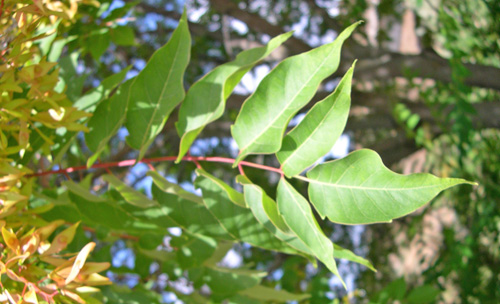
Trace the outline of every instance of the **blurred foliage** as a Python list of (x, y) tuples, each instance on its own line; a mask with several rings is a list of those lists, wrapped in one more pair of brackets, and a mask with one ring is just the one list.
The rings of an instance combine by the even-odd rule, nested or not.
[[(361, 245), (353, 241), (354, 227), (339, 227), (330, 223), (322, 223), (323, 229), (334, 241), (373, 261), (379, 272), (373, 275), (353, 263), (340, 266), (342, 274), (354, 274), (355, 289), (350, 294), (343, 291), (324, 268), (315, 269), (307, 260), (245, 246), (236, 246), (232, 250), (241, 257), (241, 265), (270, 270), (261, 285), (293, 292), (311, 293), (311, 303), (331, 303), (333, 298), (342, 303), (391, 303), (397, 299), (402, 303), (421, 303), (439, 301), (450, 303), (496, 303), (500, 297), (500, 155), (500, 134), (498, 129), (483, 129), (473, 105), (486, 102), (498, 103), (499, 91), (467, 86), (464, 81), (470, 73), (463, 64), (471, 63), (500, 68), (500, 2), (493, 0), (471, 1), (447, 0), (392, 0), (379, 2), (376, 9), (381, 22), (377, 37), (379, 48), (391, 44), (393, 27), (400, 23), (405, 9), (411, 9), (416, 15), (416, 30), (422, 50), (431, 50), (449, 61), (452, 73), (450, 82), (433, 81), (430, 86), (421, 80), (417, 72), (409, 71), (407, 79), (432, 114), (435, 124), (431, 125), (408, 105), (393, 100), (397, 86), (391, 79), (387, 84), (373, 78), (376, 92), (389, 92), (387, 100), (395, 119), (408, 137), (427, 152), (424, 170), (440, 176), (459, 177), (478, 182), (472, 193), (469, 188), (457, 188), (442, 196), (419, 214), (397, 221), (397, 230), (384, 224), (367, 227)], [(33, 293), (50, 296), (56, 286), (67, 294), (54, 300), (63, 302), (74, 296), (74, 291), (90, 282), (66, 282), (77, 254), (63, 253), (68, 262), (49, 260), (42, 270), (33, 268), (68, 223), (55, 222), (61, 216), (88, 224), (97, 224), (93, 214), (74, 216), (80, 211), (67, 203), (70, 193), (54, 189), (66, 178), (62, 176), (43, 177), (40, 182), (49, 189), (41, 191), (24, 177), (35, 169), (55, 165), (67, 167), (86, 163), (89, 152), (76, 132), (83, 129), (89, 111), (112, 92), (121, 80), (114, 85), (102, 86), (105, 79), (129, 67), (131, 76), (137, 74), (154, 51), (167, 42), (180, 17), (181, 1), (141, 1), (159, 9), (148, 11), (137, 2), (125, 1), (118, 5), (113, 1), (7, 1), (2, 1), (1, 29), (0, 86), (2, 92), (0, 120), (0, 183), (2, 239), (9, 245), (2, 248), (2, 283), (15, 301), (23, 294), (24, 280), (43, 283), (30, 285), (24, 296), (28, 302)], [(100, 300), (112, 303), (158, 303), (168, 296), (190, 303), (203, 303), (205, 296), (191, 289), (211, 284), (202, 270), (186, 272), (171, 259), (174, 254), (186, 267), (198, 263), (199, 255), (189, 256), (190, 250), (201, 253), (212, 248), (209, 241), (171, 233), (163, 240), (164, 231), (154, 231), (139, 240), (130, 235), (110, 234), (125, 218), (117, 218), (107, 226), (98, 223), (96, 230), (84, 231), (81, 225), (74, 229), (73, 244), (57, 247), (60, 252), (78, 252), (88, 244), (99, 243), (89, 258), (96, 265), (111, 260), (113, 255), (128, 253), (135, 264), (115, 263), (107, 274), (118, 284), (104, 288)], [(364, 14), (374, 1), (361, 0), (349, 1), (245, 1), (236, 1), (239, 7), (256, 13), (272, 23), (288, 29), (303, 21), (306, 25), (295, 35), (316, 46), (333, 31), (326, 17), (332, 17), (338, 24), (345, 25), (364, 18)], [(438, 250), (437, 258), (419, 275), (400, 273), (392, 267), (388, 257), (401, 247), (395, 240), (398, 230), (407, 232), (406, 241), (423, 234), (424, 216), (443, 206), (450, 207), (457, 216), (457, 226), (443, 228), (443, 243)], [(192, 83), (213, 67), (230, 59), (221, 34), (223, 15), (204, 1), (190, 1), (188, 7), (202, 10), (197, 24), (203, 33), (194, 35), (192, 61), (188, 68), (184, 83)], [(175, 179), (179, 184), (190, 187), (196, 166), (192, 163), (182, 163), (178, 166), (163, 162), (155, 168), (161, 174)], [(171, 155), (179, 148), (173, 126), (168, 125), (150, 150), (148, 157)], [(103, 160), (114, 161), (136, 157), (119, 135), (113, 139), (101, 156)], [(252, 181), (261, 185), (271, 197), (275, 197), (276, 176), (249, 168), (244, 171)], [(372, 129), (356, 133), (356, 143), (375, 143), (391, 136), (391, 131)], [(232, 156), (231, 143), (222, 139), (204, 146), (203, 155)], [(114, 173), (140, 189), (148, 179), (144, 170), (128, 171), (118, 168)], [(95, 170), (95, 177), (69, 174), (95, 193), (102, 194), (102, 170)], [(231, 31), (231, 38), (263, 42), (270, 36), (250, 27), (247, 32)], [(235, 187), (239, 187), (228, 175), (228, 168), (207, 162), (203, 168)], [(275, 165), (277, 161), (271, 156), (252, 156), (249, 160)], [(106, 199), (125, 205), (119, 192), (108, 191)], [(99, 93), (89, 107), (79, 97)], [(50, 223), (55, 229), (43, 234), (40, 229)], [(33, 194), (37, 198), (29, 202), (32, 212), (27, 212), (27, 198)], [(166, 249), (165, 256), (152, 253), (154, 248)], [(224, 119), (234, 121), (237, 112), (226, 114)], [(230, 250), (229, 246), (217, 254), (222, 257)], [(79, 296), (92, 302), (85, 290)], [(236, 295), (231, 302), (245, 303)], [(368, 37), (365, 33), (360, 33), (359, 42)], [(12, 159), (23, 166), (12, 166)], [(50, 202), (50, 212), (44, 202)]]

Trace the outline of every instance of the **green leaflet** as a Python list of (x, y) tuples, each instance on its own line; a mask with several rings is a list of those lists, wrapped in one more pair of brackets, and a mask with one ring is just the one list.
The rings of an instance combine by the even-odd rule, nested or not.
[(228, 234), (213, 215), (207, 210), (205, 206), (170, 193), (163, 191), (161, 184), (157, 183), (157, 180), (153, 180), (152, 191), (153, 196), (162, 208), (161, 212), (166, 215), (179, 227), (190, 233), (201, 237), (208, 236), (225, 240), (233, 240), (233, 237)]
[(261, 223), (264, 224), (257, 216), (257, 214), (261, 214), (265, 217), (259, 217), (262, 219), (266, 218), (277, 228), (282, 232), (289, 235), (294, 235), (284, 221), (283, 217), (279, 214), (277, 206), (275, 202), (264, 192), (262, 188), (254, 184), (246, 177), (242, 175), (238, 175), (236, 179), (238, 182), (244, 186), (244, 190), (245, 200), (247, 204), (251, 209), (254, 214)]
[[(252, 184), (246, 177), (239, 175), (237, 179), (244, 187), (244, 193), (245, 199), (255, 217), (259, 222), (262, 225), (278, 238), (304, 254), (310, 256), (306, 256), (308, 259), (313, 254), (310, 250), (300, 239), (296, 237), (283, 220), (282, 216), (278, 214), (277, 205), (259, 186)], [(270, 204), (274, 204), (274, 208), (270, 207), (267, 209), (276, 209), (268, 214), (264, 205), (267, 205), (273, 206)]]
[(341, 33), (334, 42), (317, 48), (310, 51), (284, 60), (263, 79), (254, 93), (244, 103), (235, 123), (231, 129), (232, 134), (240, 149), (240, 153), (235, 163), (239, 162), (247, 155), (252, 153), (265, 154), (278, 152), (281, 147), (282, 136), (289, 121), (313, 96), (320, 83), (334, 72), (339, 64), (341, 47), (343, 43), (357, 26), (359, 22), (352, 25)]
[(371, 270), (375, 272), (377, 272), (377, 271), (371, 263), (371, 262), (357, 255), (353, 252), (338, 245), (334, 243), (333, 242), (334, 252), (334, 257), (338, 259), (343, 259), (357, 263), (365, 266)]
[(219, 241), (215, 249), (215, 250), (210, 258), (204, 261), (203, 265), (210, 267), (214, 266), (222, 260), (226, 255), (228, 251), (233, 248), (234, 243), (233, 242), (223, 241)]
[(103, 100), (107, 99), (109, 95), (124, 79), (129, 70), (131, 69), (132, 65), (130, 65), (118, 73), (110, 76), (103, 80), (100, 85), (95, 88), (91, 90), (87, 93), (74, 102), (73, 106), (81, 110), (84, 110), (90, 112), (94, 112), (96, 106)]
[(342, 133), (345, 127), (349, 113), (350, 103), (351, 83), (353, 74), (354, 64), (347, 72), (333, 93), (328, 96), (323, 100), (314, 105), (301, 122), (291, 131), (284, 137), (281, 149), (276, 155), (281, 164), (282, 169), (287, 176), (293, 176), (300, 173), (313, 164), (321, 157), (330, 151), (339, 137)]
[(288, 292), (285, 290), (276, 290), (276, 289), (260, 285), (257, 285), (253, 287), (239, 292), (239, 294), (255, 299), (262, 301), (282, 302), (293, 301), (301, 301), (306, 299), (311, 296), (308, 294), (295, 294)]
[(180, 186), (176, 184), (172, 183), (168, 181), (156, 171), (149, 171), (146, 175), (151, 177), (156, 185), (165, 192), (177, 195), (183, 198), (199, 204), (203, 206), (203, 202), (202, 198), (196, 195), (185, 190)]
[(205, 267), (204, 279), (205, 283), (209, 286), (213, 293), (223, 295), (231, 295), (243, 290), (251, 288), (259, 284), (262, 279), (267, 273), (266, 272), (243, 269), (233, 269), (214, 266), (214, 267)]
[[(103, 80), (99, 86), (91, 90), (86, 94), (74, 102), (73, 106), (78, 109), (93, 113), (93, 116), (90, 118), (91, 124), (89, 124), (90, 131), (93, 131), (96, 125), (107, 125), (107, 117), (102, 115), (107, 113), (103, 112), (102, 109), (98, 112), (95, 111), (96, 106), (103, 100), (108, 98), (109, 94), (122, 82), (131, 66), (129, 66), (116, 74), (110, 76)], [(78, 134), (78, 132), (65, 131), (67, 133), (63, 136), (57, 136), (54, 142), (56, 146), (59, 145), (59, 149), (54, 150), (56, 153), (52, 163), (59, 163), (70, 147)], [(105, 146), (110, 137), (116, 133), (116, 131), (111, 134), (108, 138), (107, 136), (106, 130), (113, 130), (111, 129), (104, 129), (104, 132), (99, 134), (89, 134), (93, 132), (86, 132), (84, 137), (89, 138), (89, 141), (104, 141), (102, 146)], [(92, 165), (100, 154), (100, 151), (88, 159), (88, 168)]]
[(93, 224), (100, 225), (113, 229), (123, 231), (125, 230), (132, 231), (140, 227), (136, 218), (122, 208), (117, 204), (106, 199), (93, 195), (79, 185), (71, 181), (62, 182), (69, 191), (69, 197), (71, 201), (77, 208), (81, 215)]
[(290, 228), (310, 249), (319, 260), (322, 261), (331, 272), (340, 278), (345, 289), (345, 284), (338, 272), (334, 256), (334, 248), (330, 240), (326, 237), (315, 219), (311, 209), (307, 200), (300, 195), (283, 177), (278, 184), (278, 209), (283, 216), (287, 224)]
[(181, 139), (180, 148), (177, 160), (178, 163), (189, 149), (195, 139), (207, 124), (216, 120), (223, 114), (226, 100), (244, 75), (257, 63), (266, 57), (292, 35), (292, 31), (278, 36), (272, 39), (266, 46), (251, 49), (239, 53), (235, 60), (219, 66), (207, 74), (193, 85), (189, 90), (179, 110), (179, 120), (176, 124), (177, 131)]
[(264, 249), (278, 251), (295, 255), (297, 251), (290, 247), (285, 243), (278, 239), (257, 221), (249, 209), (240, 206), (232, 202), (231, 197), (239, 196), (238, 200), (244, 201), (243, 195), (232, 189), (233, 193), (227, 192), (227, 187), (222, 186), (223, 182), (200, 169), (196, 170), (199, 175), (195, 181), (195, 185), (201, 189), (203, 194), (203, 199), (208, 210), (217, 218), (220, 223), (234, 238), (250, 244)]
[(188, 236), (184, 235), (180, 237), (185, 239), (183, 244), (174, 244), (175, 239), (171, 242), (172, 246), (178, 248), (176, 255), (178, 261), (180, 266), (185, 269), (202, 266), (206, 260), (208, 260), (214, 253), (217, 247), (217, 242), (213, 239), (209, 237), (197, 235), (195, 236)]
[(248, 207), (242, 194), (231, 187), (221, 180), (217, 178), (205, 171), (201, 169), (199, 169), (195, 172), (200, 176), (202, 176), (208, 179), (213, 183), (217, 185), (217, 187), (224, 191), (228, 198), (230, 202), (236, 205), (244, 208), (248, 208)]
[(187, 23), (186, 11), (184, 12), (177, 28), (166, 45), (156, 51), (152, 56), (145, 68), (139, 73), (131, 87), (131, 97), (127, 113), (126, 122), (126, 126), (129, 132), (127, 139), (127, 143), (133, 148), (140, 150), (138, 160), (143, 157), (147, 149), (161, 131), (168, 117), (172, 111), (183, 99), (185, 95), (183, 84), (184, 73), (190, 58), (191, 39)]
[(87, 167), (91, 167), (103, 151), (110, 140), (124, 123), (127, 111), (127, 107), (131, 97), (130, 90), (132, 84), (135, 78), (128, 80), (120, 86), (117, 92), (112, 96), (98, 105), (93, 115), (90, 119), (87, 126), (91, 132), (85, 133), (85, 140), (89, 149), (95, 152), (87, 161)]
[(146, 208), (156, 206), (158, 205), (158, 203), (149, 199), (146, 195), (143, 194), (131, 187), (130, 187), (113, 175), (108, 174), (102, 177), (104, 181), (106, 181), (115, 188), (128, 203), (140, 208)]
[(430, 174), (419, 173), (405, 176), (393, 172), (385, 167), (377, 153), (371, 150), (363, 149), (354, 152), (342, 159), (321, 164), (308, 172), (306, 180), (310, 183), (309, 188), (309, 198), (323, 219), (326, 215), (333, 222), (345, 224), (365, 224), (381, 222), (390, 222), (394, 219), (412, 212), (425, 204), (443, 190), (459, 184), (474, 184), (463, 179), (445, 178), (438, 178)]

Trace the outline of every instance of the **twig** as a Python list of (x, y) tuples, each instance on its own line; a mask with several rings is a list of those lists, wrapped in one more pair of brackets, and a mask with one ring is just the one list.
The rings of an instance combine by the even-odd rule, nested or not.
[[(84, 165), (71, 167), (57, 170), (44, 171), (26, 175), (27, 178), (57, 174), (64, 174), (91, 169), (103, 169), (117, 167), (129, 167), (135, 165), (138, 161), (135, 159), (130, 159), (117, 162), (102, 163), (94, 164), (92, 167), (88, 168)], [(181, 160), (194, 162), (201, 161), (234, 164), (235, 159), (222, 157), (203, 157), (185, 156)], [(250, 167), (283, 174), (282, 170), (278, 168), (268, 166), (245, 161), (241, 161), (240, 165)], [(155, 162), (171, 161), (175, 161), (177, 157), (175, 156), (163, 156), (165, 157), (160, 157), (144, 159), (138, 162), (147, 164)]]

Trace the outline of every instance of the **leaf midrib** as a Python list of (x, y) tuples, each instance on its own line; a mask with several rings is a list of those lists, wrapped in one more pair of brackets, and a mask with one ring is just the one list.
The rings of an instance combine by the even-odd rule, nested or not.
[[(296, 199), (293, 195), (293, 194), (286, 184), (284, 184), (284, 187), (287, 192), (290, 196), (292, 200), (298, 207), (301, 213), (303, 213), (307, 222), (309, 226), (311, 226), (315, 227), (314, 222), (311, 222), (311, 218), (307, 216), (307, 212), (303, 209), (301, 205)], [(317, 240), (322, 250), (326, 250), (329, 248), (325, 248), (325, 246), (322, 241), (321, 237), (315, 229), (313, 227), (312, 232)], [(311, 251), (314, 251), (308, 244), (303, 241), (305, 245), (311, 249)], [(292, 229), (290, 225), (288, 226)]]
[(440, 188), (443, 186), (441, 185), (430, 185), (417, 187), (403, 188), (395, 188), (379, 187), (381, 188), (373, 187), (355, 186), (324, 182), (300, 176), (296, 176), (294, 177), (305, 181), (306, 181), (310, 183), (324, 185), (330, 187), (336, 188), (353, 189), (365, 190), (374, 191), (404, 191), (417, 190), (431, 188)]

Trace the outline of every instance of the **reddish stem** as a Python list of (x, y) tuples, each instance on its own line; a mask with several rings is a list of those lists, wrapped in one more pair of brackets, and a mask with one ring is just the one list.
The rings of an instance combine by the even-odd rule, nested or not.
[(241, 175), (245, 176), (245, 174), (241, 163), (242, 162), (238, 163), (238, 169)]
[(147, 163), (147, 165), (149, 169), (149, 170), (153, 171), (157, 171), (156, 170), (153, 165), (150, 164), (152, 163)]
[[(63, 169), (56, 170), (44, 171), (26, 175), (26, 177), (33, 177), (57, 174), (65, 174), (88, 169), (86, 165), (76, 166)], [(135, 159), (130, 159), (117, 162), (102, 163), (94, 164), (90, 169), (103, 169), (115, 167), (127, 167), (135, 165), (138, 161)], [(204, 157), (186, 156), (181, 159), (184, 161), (190, 161), (195, 162), (200, 161), (215, 162), (233, 164), (236, 159), (221, 157)], [(278, 173), (283, 174), (282, 170), (278, 168), (267, 166), (245, 161), (241, 161), (239, 164), (243, 166), (251, 167), (264, 170)], [(166, 156), (162, 157), (159, 157), (140, 160), (139, 163), (143, 163), (148, 164), (154, 162), (171, 161), (175, 161), (177, 157), (175, 156)]]
[(0, 7), (0, 19), (3, 15), (4, 7), (4, 0), (1, 0)]
[[(203, 169), (199, 162), (196, 160), (193, 161), (197, 168), (198, 169)], [(191, 155), (189, 151), (188, 151), (186, 155), (190, 157), (191, 157)]]

